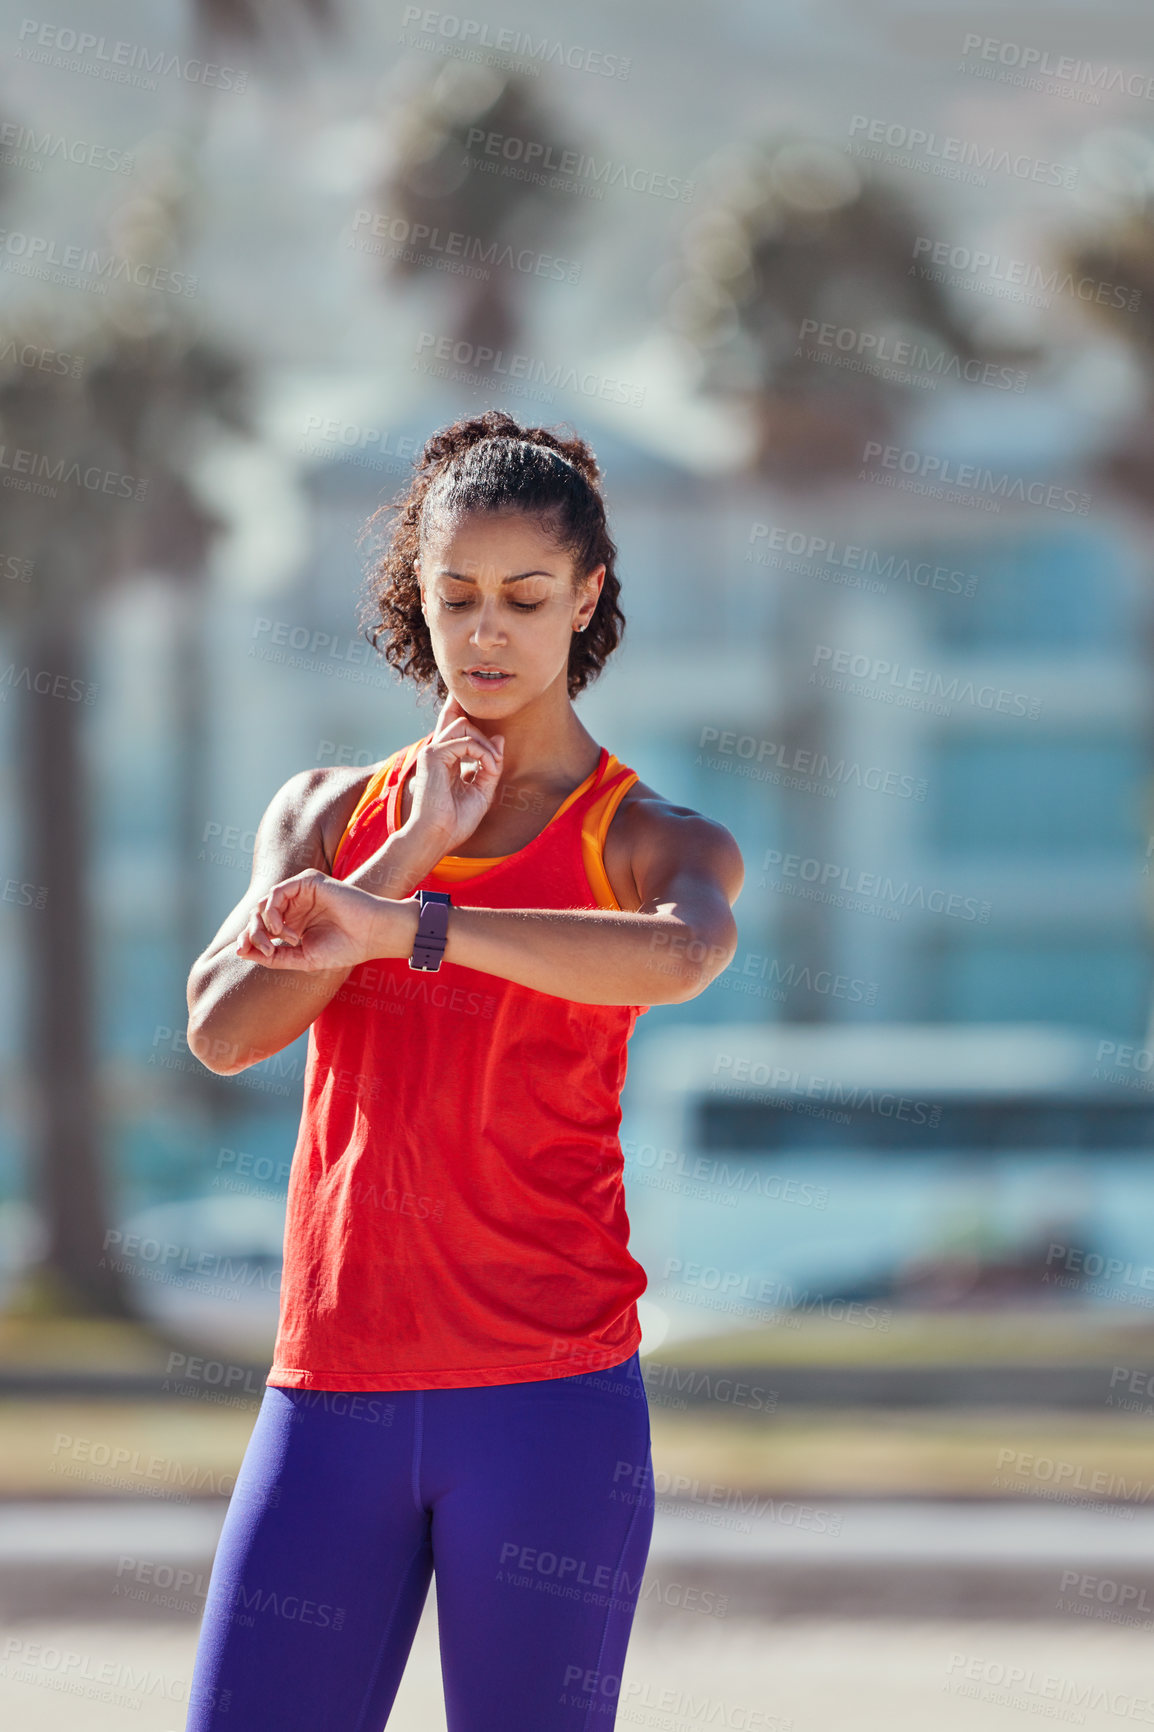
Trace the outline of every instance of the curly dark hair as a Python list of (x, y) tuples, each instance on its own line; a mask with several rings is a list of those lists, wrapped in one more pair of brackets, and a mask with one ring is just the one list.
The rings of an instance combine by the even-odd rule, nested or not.
[(367, 638), (399, 673), (446, 696), (421, 607), (416, 567), (423, 515), (469, 511), (520, 512), (538, 518), (560, 547), (572, 555), (578, 578), (604, 563), (605, 575), (595, 611), (584, 632), (571, 634), (567, 680), (570, 699), (595, 678), (621, 639), (626, 621), (619, 605), (620, 586), (615, 569), (617, 549), (608, 531), (599, 467), (591, 447), (579, 436), (565, 437), (545, 428), (523, 427), (504, 411), (492, 410), (439, 429), (425, 442), (408, 489), (371, 516), (360, 539), (381, 537), (369, 568), (360, 619)]

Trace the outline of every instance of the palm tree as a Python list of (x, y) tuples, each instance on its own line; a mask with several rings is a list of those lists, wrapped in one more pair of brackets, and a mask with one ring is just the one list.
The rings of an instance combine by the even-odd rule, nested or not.
[[(175, 298), (129, 289), (86, 305), (69, 326), (45, 310), (10, 315), (11, 343), (0, 340), (0, 439), (10, 447), (46, 454), (53, 467), (130, 478), (127, 498), (70, 485), (64, 491), (11, 493), (6, 547), (32, 563), (34, 582), (5, 585), (0, 601), (17, 645), (12, 668), (63, 674), (83, 690), (88, 682), (87, 643), (105, 597), (137, 570), (162, 573), (183, 600), (184, 631), (171, 700), (183, 725), (176, 771), (186, 874), (174, 888), (174, 914), (190, 956), (202, 940), (193, 868), (195, 827), (203, 820), (202, 581), (206, 555), (219, 526), (190, 481), (194, 452), (221, 425), (245, 431), (248, 367), (198, 332)], [(132, 1314), (126, 1290), (105, 1252), (111, 1200), (103, 1154), (94, 1013), (93, 915), (87, 896), (91, 865), (90, 802), (84, 755), (83, 704), (27, 692), (21, 739), (26, 881), (46, 892), (44, 909), (31, 912), (26, 926), (29, 999), (26, 1077), (32, 1161), (48, 1232), (47, 1249), (17, 1305), (112, 1317)], [(553, 202), (518, 181), (473, 175), (452, 186), (435, 172), (437, 156), (464, 150), (464, 127), (480, 114), (491, 127), (546, 137), (551, 123), (513, 81), (486, 75), (482, 85), (453, 63), (406, 110), (400, 167), (386, 190), (405, 212), (493, 239), (540, 246), (565, 220)], [(135, 186), (132, 204), (116, 218), (116, 252), (178, 263), (189, 254), (196, 220), (197, 163), (211, 120), (200, 86), (194, 86), (180, 146), (153, 163), (154, 183)], [(335, 27), (335, 0), (297, 0), (289, 9), (266, 0), (190, 0), (189, 25), (196, 53), (208, 59), (238, 42), (260, 52), (263, 64), (287, 71), (305, 32)], [(496, 272), (486, 284), (472, 278), (458, 329), (475, 341), (504, 342), (514, 327), (516, 280)], [(28, 344), (86, 356), (81, 378), (22, 367), (16, 356)], [(219, 1102), (215, 1078), (182, 1077), (177, 1086)]]
[[(891, 187), (863, 176), (855, 162), (833, 147), (784, 133), (719, 153), (699, 177), (702, 207), (685, 222), (678, 258), (666, 270), (665, 324), (694, 357), (702, 390), (727, 399), (749, 422), (752, 474), (800, 493), (848, 480), (858, 471), (867, 439), (890, 441), (918, 392), (870, 363), (874, 343), (914, 340), (935, 362), (993, 360), (1023, 364), (1024, 352), (982, 347), (935, 280), (919, 268), (915, 251), (920, 226), (913, 208)], [(790, 600), (776, 634), (780, 709), (774, 732), (789, 754), (798, 749), (820, 752), (831, 744), (829, 708), (823, 693), (806, 683), (807, 646), (829, 633), (828, 611), (837, 601), (820, 587), (784, 575), (780, 581)], [(785, 898), (777, 930), (790, 955), (804, 955), (815, 972), (830, 964), (831, 926), (819, 904)], [(785, 847), (830, 859), (831, 803), (783, 789)], [(825, 1019), (834, 1009), (828, 998), (816, 998), (796, 1013), (803, 1020)], [(819, 340), (822, 325), (834, 328), (834, 342)]]
[(1075, 294), (1071, 299), (1084, 313), (1123, 344), (1144, 390), (1143, 400), (1135, 412), (1117, 425), (1111, 442), (1098, 463), (1097, 481), (1119, 494), (1146, 515), (1154, 510), (1154, 253), (1154, 199), (1146, 198), (1120, 213), (1094, 237), (1075, 241), (1060, 251), (1058, 267), (1077, 283), (1090, 284), (1090, 296)]
[[(469, 149), (469, 133), (474, 127), (510, 139), (548, 144), (554, 162), (576, 147), (536, 98), (526, 80), (450, 60), (432, 79), (424, 79), (399, 110), (394, 141), (394, 162), (376, 190), (381, 203), (406, 223), (462, 233), (487, 247), (494, 243), (544, 251), (553, 247), (574, 216), (574, 199), (509, 172), (519, 166)], [(450, 337), (497, 350), (507, 348), (519, 323), (520, 281), (516, 274), (497, 268), (482, 276), (452, 276), (457, 292)], [(426, 268), (400, 250), (385, 266), (385, 277), (408, 278)], [(479, 156), (500, 172), (487, 173), (469, 161)]]
[[(29, 1011), (26, 1072), (33, 1171), (37, 1172), (48, 1246), (22, 1297), (24, 1305), (113, 1317), (131, 1313), (123, 1285), (105, 1252), (110, 1186), (102, 1157), (94, 1017), (93, 920), (87, 897), (91, 858), (89, 794), (83, 747), (83, 694), (88, 686), (87, 645), (103, 599), (134, 570), (154, 568), (190, 598), (196, 590), (217, 523), (190, 483), (190, 456), (215, 424), (244, 428), (246, 366), (198, 333), (174, 297), (128, 288), (99, 302), (95, 296), (70, 326), (43, 308), (11, 312), (0, 361), (0, 436), (10, 449), (26, 451), (63, 478), (54, 490), (9, 490), (8, 546), (32, 565), (32, 582), (2, 590), (17, 647), (11, 683), (25, 687), (21, 737), (25, 878), (45, 899), (26, 924)], [(200, 86), (196, 86), (186, 129), (186, 173), (159, 164), (158, 184), (138, 188), (116, 235), (118, 253), (179, 261), (190, 239), (192, 170), (207, 125)], [(296, 10), (252, 0), (193, 0), (189, 21), (198, 49), (207, 56), (223, 38), (268, 50), (292, 24), (332, 25), (332, 0), (296, 0)], [(192, 721), (201, 714), (197, 659), (199, 609), (189, 607), (192, 631), (176, 705)], [(181, 767), (186, 860), (191, 860), (199, 756), (194, 736)], [(30, 347), (86, 357), (79, 378), (21, 364)], [(67, 477), (111, 478), (96, 487)]]
[(1026, 352), (981, 345), (954, 312), (940, 285), (919, 267), (914, 250), (920, 227), (914, 210), (891, 187), (863, 177), (853, 160), (829, 146), (785, 134), (721, 153), (705, 166), (705, 207), (685, 225), (679, 258), (669, 270), (667, 324), (700, 353), (704, 388), (728, 397), (747, 411), (755, 428), (756, 467), (795, 486), (815, 485), (856, 470), (866, 438), (886, 438), (909, 403), (909, 388), (813, 339), (814, 327), (826, 324), (867, 337), (910, 337), (963, 363), (978, 359), (1023, 362)]

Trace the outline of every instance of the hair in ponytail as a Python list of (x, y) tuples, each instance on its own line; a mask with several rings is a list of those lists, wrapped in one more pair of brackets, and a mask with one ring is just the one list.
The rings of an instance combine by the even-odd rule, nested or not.
[(364, 535), (383, 530), (383, 544), (370, 566), (361, 618), (368, 639), (401, 675), (434, 687), (441, 699), (448, 693), (435, 663), (428, 628), (422, 613), (416, 566), (423, 524), (472, 511), (520, 512), (539, 519), (559, 546), (571, 555), (578, 577), (604, 564), (606, 573), (595, 611), (583, 633), (573, 633), (568, 666), (568, 693), (572, 698), (594, 679), (620, 641), (626, 623), (618, 603), (620, 584), (615, 572), (616, 546), (609, 535), (598, 464), (590, 446), (578, 436), (566, 438), (544, 428), (524, 428), (504, 411), (492, 410), (438, 430), (426, 441), (408, 489), (370, 517)]

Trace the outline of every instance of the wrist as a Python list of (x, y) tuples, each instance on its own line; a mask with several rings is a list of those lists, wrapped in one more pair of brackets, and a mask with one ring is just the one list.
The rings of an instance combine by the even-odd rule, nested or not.
[(411, 815), (393, 835), (391, 839), (404, 846), (417, 859), (428, 859), (431, 865), (435, 865), (443, 856), (455, 838), (455, 826), (432, 825), (428, 820), (418, 819)]
[(374, 856), (348, 878), (348, 882), (368, 891), (380, 898), (399, 901), (409, 898), (445, 854), (448, 839), (424, 829), (419, 831), (406, 826), (391, 834)]
[(361, 960), (366, 962), (381, 959), (401, 959), (410, 957), (417, 932), (419, 916), (419, 902), (415, 899), (372, 895), (373, 907), (371, 912), (366, 939), (365, 954)]

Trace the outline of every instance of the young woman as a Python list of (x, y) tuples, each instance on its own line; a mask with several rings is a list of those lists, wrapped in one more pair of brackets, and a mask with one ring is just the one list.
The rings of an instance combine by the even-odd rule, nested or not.
[(310, 1030), (302, 1120), (290, 1176), (280, 1320), (272, 1369), (217, 1550), (198, 1649), (187, 1732), (378, 1732), (386, 1724), (433, 1573), (449, 1732), (567, 1732), (611, 1726), (654, 1517), (649, 1416), (638, 1360), (644, 1271), (629, 1253), (618, 1128), (628, 1039), (639, 1012), (698, 995), (732, 958), (742, 858), (725, 828), (664, 799), (589, 735), (571, 703), (617, 646), (623, 621), (596, 460), (588, 446), (490, 411), (429, 439), (373, 575), (369, 635), (396, 668), (444, 699), (433, 730), (372, 768), (303, 771), (276, 794), (259, 827), (251, 888), (191, 970), (189, 1045), (211, 1070), (233, 1075)]

